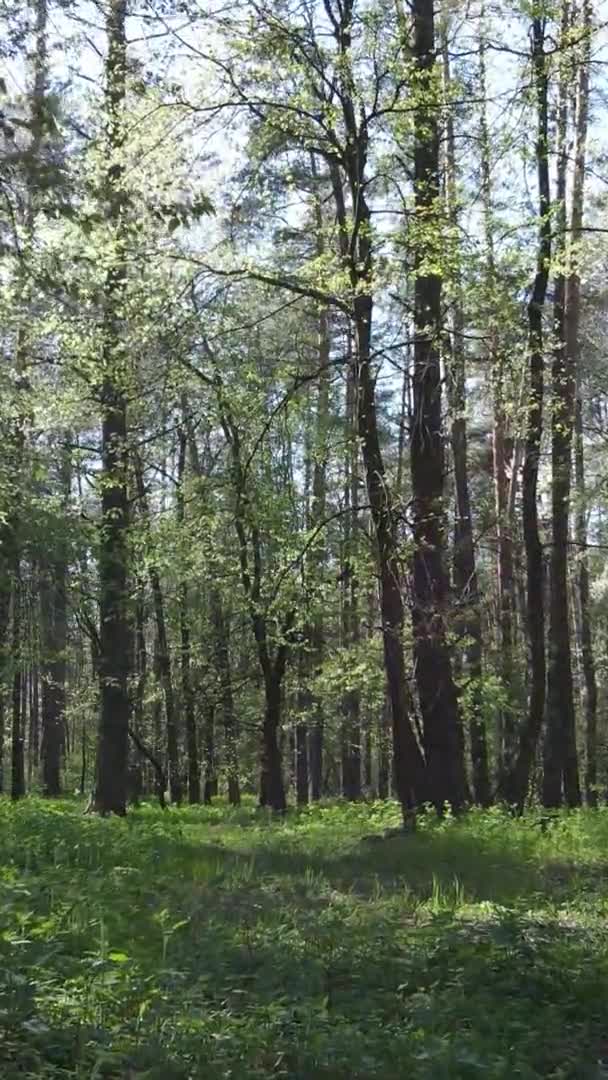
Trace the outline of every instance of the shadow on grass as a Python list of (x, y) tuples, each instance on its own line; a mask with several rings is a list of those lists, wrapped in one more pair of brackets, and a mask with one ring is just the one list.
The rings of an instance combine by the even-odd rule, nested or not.
[[(72, 1013), (49, 1033), (66, 1047), (61, 1074), (30, 1067), (29, 1075), (126, 1078), (136, 1048), (161, 1063), (154, 1079), (234, 1076), (238, 1080), (275, 1076), (298, 1080), (455, 1080), (559, 1077), (563, 1080), (591, 1078), (602, 1047), (608, 986), (608, 948), (601, 918), (589, 929), (557, 907), (581, 888), (601, 889), (603, 868), (580, 861), (573, 869), (524, 824), (476, 827), (474, 819), (442, 825), (429, 822), (415, 835), (370, 844), (352, 833), (334, 837), (331, 823), (309, 851), (299, 850), (298, 821), (235, 831), (239, 818), (225, 819), (226, 835), (214, 832), (204, 814), (134, 815), (128, 822), (84, 822), (74, 815), (61, 823), (45, 812), (26, 823), (39, 828), (28, 853), (16, 843), (12, 858), (42, 884), (50, 873), (58, 896), (82, 889), (83, 931), (66, 925), (40, 971), (31, 965), (32, 1002), (49, 994), (46, 1019), (74, 978)], [(90, 934), (102, 920), (110, 947), (129, 961), (98, 966)], [(75, 1035), (85, 988), (100, 1022), (84, 1042)], [(95, 1071), (101, 1050), (127, 1044), (124, 1058), (107, 1072)], [(12, 1025), (20, 1052), (31, 1037), (30, 1028)], [(51, 1062), (51, 1036), (39, 1035), (44, 1063)], [(48, 900), (33, 889), (22, 901), (26, 908)], [(20, 932), (14, 958), (21, 960), (26, 946)], [(142, 1001), (151, 1002), (138, 1021)], [(83, 1069), (71, 1068), (79, 1054)], [(14, 1075), (5, 1064), (2, 1078)]]
[(141, 838), (137, 847), (152, 860), (190, 867), (196, 877), (196, 865), (208, 861), (216, 864), (218, 874), (242, 871), (245, 876), (273, 876), (298, 878), (311, 873), (326, 879), (333, 887), (366, 895), (380, 887), (387, 891), (402, 892), (405, 886), (422, 899), (439, 890), (453, 890), (457, 882), (462, 899), (474, 902), (486, 901), (507, 906), (525, 905), (538, 898), (563, 900), (582, 891), (603, 889), (608, 878), (608, 863), (578, 861), (570, 863), (561, 856), (549, 853), (543, 857), (524, 843), (514, 850), (505, 845), (503, 837), (482, 839), (458, 826), (443, 830), (431, 828), (414, 836), (399, 836), (375, 843), (354, 840), (347, 853), (338, 849), (318, 852), (288, 851), (277, 831), (276, 840), (264, 836), (259, 844), (253, 842), (237, 849), (222, 841), (215, 842), (177, 835)]

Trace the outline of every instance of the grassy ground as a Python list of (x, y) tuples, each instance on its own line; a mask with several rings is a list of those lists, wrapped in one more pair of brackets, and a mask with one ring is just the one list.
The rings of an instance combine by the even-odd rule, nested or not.
[(518, 823), (499, 813), (472, 813), (461, 821), (424, 819), (416, 836), (373, 842), (368, 838), (398, 820), (394, 806), (321, 807), (272, 824), (249, 807), (235, 813), (223, 808), (170, 811), (142, 808), (123, 821), (83, 817), (80, 805), (29, 800), (15, 806), (0, 800), (0, 1077), (12, 1077), (239, 1080), (286, 1076), (295, 1080), (440, 1080), (444, 1078), (596, 1078), (604, 1075), (597, 1059), (608, 1055), (608, 811), (563, 814), (545, 832), (534, 815)]

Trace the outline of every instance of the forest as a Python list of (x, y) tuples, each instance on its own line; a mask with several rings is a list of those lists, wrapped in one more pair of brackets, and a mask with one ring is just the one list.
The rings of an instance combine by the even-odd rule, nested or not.
[(608, 827), (608, 500), (608, 382), (606, 364), (608, 9), (597, 0), (208, 0), (0, 0), (0, 1075), (12, 1078), (411, 1080), (608, 1077), (606, 898)]

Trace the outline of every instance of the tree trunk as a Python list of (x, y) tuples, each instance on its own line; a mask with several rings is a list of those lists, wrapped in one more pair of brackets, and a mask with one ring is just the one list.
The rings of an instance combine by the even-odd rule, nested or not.
[(263, 728), (260, 783), (260, 805), (283, 813), (286, 809), (286, 803), (282, 771), (281, 754), (278, 742), (281, 716), (281, 698), (282, 680), (278, 672), (273, 669), (265, 676), (265, 694), (266, 704)]
[(23, 631), (22, 624), (22, 603), (19, 562), (16, 563), (14, 573), (12, 631), (11, 651), (13, 668), (12, 687), (12, 748), (11, 771), (11, 798), (16, 801), (25, 795), (24, 727), (24, 719), (22, 715), (22, 691), (23, 669), (22, 644)]
[[(189, 591), (185, 575), (179, 585), (180, 659), (182, 699), (185, 724), (187, 759), (187, 776), (188, 800), (190, 804), (198, 804), (201, 800), (200, 775), (194, 698), (191, 673), (191, 647)], [(179, 446), (176, 495), (177, 501), (177, 523), (180, 530), (184, 528), (185, 520), (184, 484), (188, 438), (185, 425), (179, 432)]]
[(188, 800), (190, 804), (197, 804), (201, 802), (200, 773), (194, 697), (191, 676), (191, 645), (189, 619), (189, 599), (187, 587), (182, 584), (179, 601), (180, 607), (180, 626), (181, 648), (180, 652), (182, 696), (185, 724), (187, 760), (187, 776)]
[(403, 645), (404, 611), (397, 527), (390, 490), (386, 479), (377, 426), (375, 398), (375, 382), (370, 367), (370, 336), (372, 309), (371, 297), (361, 295), (355, 299), (356, 342), (359, 392), (358, 403), (358, 428), (366, 474), (368, 495), (376, 535), (380, 575), (380, 600), (385, 666), (390, 697), (393, 737), (393, 753), (398, 796), (405, 824), (409, 823), (417, 802), (423, 801), (426, 794), (423, 758), (411, 725), (407, 704), (407, 678)]
[(479, 52), (479, 88), (481, 103), (479, 120), (480, 132), (480, 165), (486, 259), (486, 312), (492, 380), (493, 416), (492, 441), (494, 501), (496, 521), (496, 571), (497, 575), (500, 666), (503, 687), (508, 699), (507, 707), (501, 711), (498, 722), (498, 771), (500, 784), (513, 767), (516, 750), (516, 730), (513, 688), (515, 675), (513, 662), (515, 599), (512, 529), (513, 515), (509, 508), (509, 490), (508, 467), (512, 462), (512, 479), (516, 480), (517, 470), (513, 452), (509, 453), (507, 437), (507, 414), (505, 404), (505, 356), (499, 340), (499, 328), (496, 312), (500, 305), (494, 247), (494, 235), (492, 181), (492, 150), (487, 113), (486, 42), (485, 5), (481, 6), (480, 21), (481, 26)]
[(584, 451), (582, 427), (582, 403), (579, 397), (576, 404), (576, 431), (575, 472), (578, 501), (575, 533), (578, 551), (578, 586), (580, 610), (580, 619), (581, 655), (584, 683), (586, 769), (585, 770), (585, 793), (587, 804), (592, 807), (597, 807), (597, 715), (598, 695), (591, 627), (589, 575), (587, 555), (587, 527), (586, 523)]
[[(358, 446), (356, 438), (356, 414), (357, 388), (353, 366), (347, 372), (346, 414), (348, 434), (346, 451), (343, 532), (344, 551), (342, 577), (343, 584), (342, 607), (342, 639), (344, 647), (356, 649), (360, 638), (358, 588), (356, 559), (356, 539), (358, 524)], [(358, 687), (352, 685), (344, 695), (342, 703), (342, 794), (348, 800), (355, 801), (361, 797), (361, 756), (360, 695)]]
[[(172, 803), (179, 805), (182, 798), (182, 786), (179, 765), (177, 712), (173, 689), (170, 653), (166, 625), (164, 598), (159, 573), (153, 561), (149, 562), (149, 577), (153, 600), (157, 635), (158, 657), (158, 668), (165, 704), (166, 732), (169, 790)], [(139, 502), (147, 534), (150, 535), (150, 514), (144, 480), (143, 469), (139, 455), (134, 455), (134, 471)]]
[[(320, 309), (318, 319), (318, 351), (319, 373), (313, 461), (312, 500), (309, 528), (314, 529), (324, 520), (326, 509), (329, 402), (330, 378), (331, 328), (329, 313), (325, 307)], [(312, 720), (309, 740), (311, 795), (313, 801), (318, 801), (322, 793), (324, 724), (323, 702), (317, 697), (312, 697)], [(323, 664), (325, 637), (323, 612), (318, 608), (315, 612), (309, 631), (310, 643), (310, 665), (313, 674), (318, 674)], [(315, 191), (314, 199), (315, 241), (317, 256), (322, 259), (325, 251), (323, 210), (319, 193)], [(309, 571), (316, 583), (326, 559), (324, 536), (322, 529), (309, 557)], [(311, 167), (314, 178), (318, 181), (315, 153), (311, 157)]]
[(35, 664), (30, 668), (29, 689), (29, 745), (28, 768), (28, 785), (31, 785), (32, 770), (38, 767), (40, 760), (40, 728), (39, 673), (38, 668)]
[(387, 692), (378, 716), (378, 799), (385, 799), (389, 798), (390, 774), (390, 738), (389, 734), (391, 724), (390, 715), (391, 703), (390, 696)]
[(554, 348), (552, 370), (552, 530), (547, 725), (543, 787), (543, 802), (548, 806), (560, 805), (563, 790), (567, 804), (572, 807), (580, 805), (581, 797), (578, 772), (571, 651), (571, 633), (568, 580), (569, 518), (571, 475), (571, 454), (574, 417), (575, 371), (566, 344), (565, 309), (566, 279), (563, 267), (565, 253), (566, 191), (568, 160), (567, 131), (567, 114), (569, 67), (563, 57), (567, 50), (569, 28), (569, 6), (566, 0), (562, 7), (560, 77), (557, 116), (557, 192), (552, 218), (557, 238), (553, 251), (559, 268), (554, 281)]
[[(580, 279), (578, 271), (579, 253), (583, 224), (587, 132), (588, 124), (590, 43), (592, 28), (592, 8), (589, 0), (583, 0), (580, 27), (583, 32), (577, 71), (574, 155), (570, 228), (570, 243), (567, 262), (565, 325), (566, 348), (573, 379), (577, 380), (580, 352)], [(575, 476), (577, 499), (577, 509), (575, 521), (575, 537), (577, 548), (577, 577), (580, 611), (581, 655), (584, 683), (586, 763), (585, 776), (585, 794), (588, 805), (597, 806), (597, 711), (598, 695), (591, 627), (587, 541), (585, 466), (584, 457), (582, 394), (579, 381), (575, 407)]]
[(434, 88), (435, 44), (433, 0), (414, 0), (413, 50), (416, 74), (414, 123), (415, 139), (414, 166), (415, 171), (414, 194), (418, 234), (414, 256), (415, 278), (414, 410), (410, 454), (413, 500), (413, 612), (415, 669), (423, 721), (429, 797), (440, 813), (447, 801), (457, 810), (464, 802), (466, 779), (459, 730), (459, 710), (445, 628), (448, 599), (448, 581), (445, 566), (444, 462), (441, 402), (440, 343), (442, 339), (441, 276), (426, 267), (438, 256), (440, 215), (438, 99)]
[(2, 535), (0, 561), (0, 795), (4, 793), (5, 788), (4, 769), (4, 751), (7, 699), (9, 670), (10, 614), (11, 580), (7, 567), (7, 547), (8, 531), (5, 527), (0, 530)]
[(128, 733), (130, 714), (128, 679), (130, 663), (130, 624), (128, 608), (127, 545), (129, 510), (127, 479), (127, 397), (125, 381), (128, 360), (122, 324), (122, 312), (126, 283), (126, 238), (122, 221), (123, 197), (121, 189), (123, 169), (120, 158), (123, 141), (123, 116), (126, 88), (126, 38), (125, 34), (126, 0), (109, 0), (106, 24), (108, 48), (106, 63), (106, 100), (109, 166), (107, 175), (105, 197), (115, 242), (111, 264), (106, 274), (101, 386), (102, 432), (101, 519), (99, 557), (100, 599), (100, 645), (99, 668), (101, 697), (96, 786), (93, 805), (99, 813), (126, 813), (127, 783)]
[[(295, 739), (295, 768), (296, 798), (298, 806), (306, 806), (309, 801), (308, 739), (308, 726), (305, 718), (299, 717), (296, 722)], [(303, 694), (300, 699), (300, 708), (303, 713), (308, 714), (312, 701), (310, 694)]]
[(232, 683), (232, 672), (229, 631), (221, 595), (217, 589), (210, 589), (210, 606), (214, 635), (215, 662), (219, 680), (220, 694), (224, 733), (224, 743), (229, 803), (234, 806), (240, 805), (240, 792), (238, 750), (238, 725), (235, 713)]
[[(42, 689), (42, 781), (43, 793), (49, 797), (58, 797), (61, 793), (61, 758), (65, 748), (66, 679), (67, 669), (66, 647), (67, 643), (67, 559), (66, 540), (59, 538), (57, 550), (42, 568), (41, 593), (41, 607), (44, 663)], [(60, 486), (63, 511), (67, 514), (70, 498), (72, 473), (70, 452), (66, 439), (61, 449)]]
[[(466, 641), (465, 652), (467, 675), (471, 684), (469, 724), (474, 798), (477, 804), (488, 807), (491, 799), (484, 717), (482, 710), (482, 626), (469, 483), (466, 406), (466, 362), (464, 346), (465, 321), (460, 283), (455, 281), (452, 308), (452, 331), (448, 354), (448, 386), (452, 417), (451, 438), (456, 499), (454, 569), (454, 582), (460, 614), (459, 629)], [(447, 109), (446, 132), (446, 175), (447, 213), (455, 233), (458, 228), (456, 159), (453, 115), (450, 100), (451, 86), (447, 31), (447, 25), (444, 21), (442, 37), (444, 91)]]
[(18, 557), (14, 567), (12, 598), (11, 666), (12, 673), (11, 690), (11, 798), (16, 801), (25, 795), (24, 725), (24, 718), (22, 714), (23, 651), (23, 602), (21, 580), (21, 564)]
[(217, 769), (217, 759), (215, 747), (215, 718), (213, 705), (206, 701), (203, 707), (203, 728), (204, 750), (204, 777), (203, 800), (205, 805), (211, 805), (213, 797), (217, 796), (218, 792)]
[(58, 797), (61, 793), (61, 759), (64, 743), (66, 658), (65, 653), (66, 643), (65, 563), (42, 569), (46, 580), (41, 582), (41, 605), (44, 653), (44, 663), (42, 687), (42, 743), (41, 748), (43, 793), (49, 797)]
[[(235, 713), (232, 683), (232, 671), (230, 655), (229, 633), (221, 593), (217, 588), (212, 587), (209, 594), (211, 615), (214, 631), (215, 661), (219, 679), (223, 720), (228, 784), (228, 797), (231, 805), (240, 805), (241, 796), (240, 791), (238, 749), (238, 721)], [(188, 416), (185, 422), (192, 469), (197, 477), (202, 478), (202, 470), (195, 437)], [(217, 794), (217, 768), (214, 762), (215, 790)], [(212, 738), (210, 760), (214, 761), (213, 742)], [(205, 783), (205, 802), (207, 802), (207, 783)]]
[(416, 803), (425, 799), (425, 775), (424, 760), (411, 726), (407, 705), (407, 679), (403, 646), (404, 610), (398, 528), (393, 495), (387, 480), (378, 429), (376, 409), (376, 378), (372, 367), (371, 334), (373, 307), (372, 281), (373, 267), (371, 211), (366, 198), (366, 172), (369, 134), (365, 117), (359, 113), (352, 98), (351, 43), (352, 4), (340, 7), (340, 21), (334, 22), (334, 34), (341, 58), (340, 77), (340, 99), (346, 134), (347, 151), (343, 164), (349, 186), (352, 216), (349, 229), (341, 173), (334, 161), (329, 165), (337, 217), (340, 254), (349, 275), (353, 299), (352, 316), (355, 334), (354, 381), (358, 388), (357, 423), (371, 514), (376, 538), (380, 583), (380, 603), (385, 667), (392, 706), (393, 751), (398, 793), (405, 827), (413, 823)]
[(137, 733), (143, 732), (144, 716), (144, 705), (148, 667), (148, 656), (146, 642), (146, 616), (144, 584), (140, 579), (137, 586), (135, 640), (135, 667), (137, 674), (137, 685), (133, 712), (134, 728)]
[[(527, 795), (531, 770), (542, 725), (545, 702), (545, 628), (544, 565), (538, 518), (537, 493), (543, 417), (544, 363), (543, 315), (551, 257), (551, 238), (548, 142), (548, 73), (545, 52), (545, 24), (542, 18), (534, 17), (532, 27), (532, 54), (534, 85), (537, 114), (536, 154), (539, 206), (539, 226), (537, 264), (532, 294), (528, 306), (529, 385), (522, 488), (524, 544), (526, 555), (527, 593), (527, 622), (530, 653), (530, 686), (528, 711), (520, 730), (517, 756), (513, 768), (505, 778), (503, 793), (507, 801), (522, 809)], [(556, 791), (554, 801), (559, 805), (560, 798)]]

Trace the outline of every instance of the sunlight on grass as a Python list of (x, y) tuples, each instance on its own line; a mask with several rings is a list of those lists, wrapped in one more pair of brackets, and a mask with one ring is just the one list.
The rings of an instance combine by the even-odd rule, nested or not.
[(291, 1077), (296, 1080), (373, 1078), (433, 1080), (443, 1077), (592, 1077), (605, 1028), (604, 1003), (608, 986), (608, 950), (605, 940), (608, 813), (565, 813), (547, 821), (536, 814), (517, 822), (498, 811), (472, 812), (461, 820), (423, 816), (417, 835), (369, 842), (399, 819), (393, 805), (323, 806), (270, 823), (250, 804), (236, 812), (220, 806), (161, 812), (148, 805), (121, 821), (85, 817), (77, 803), (45, 804), (32, 798), (16, 806), (0, 800), (3, 843), (0, 873), (0, 1076), (4, 1077), (211, 1078)]

